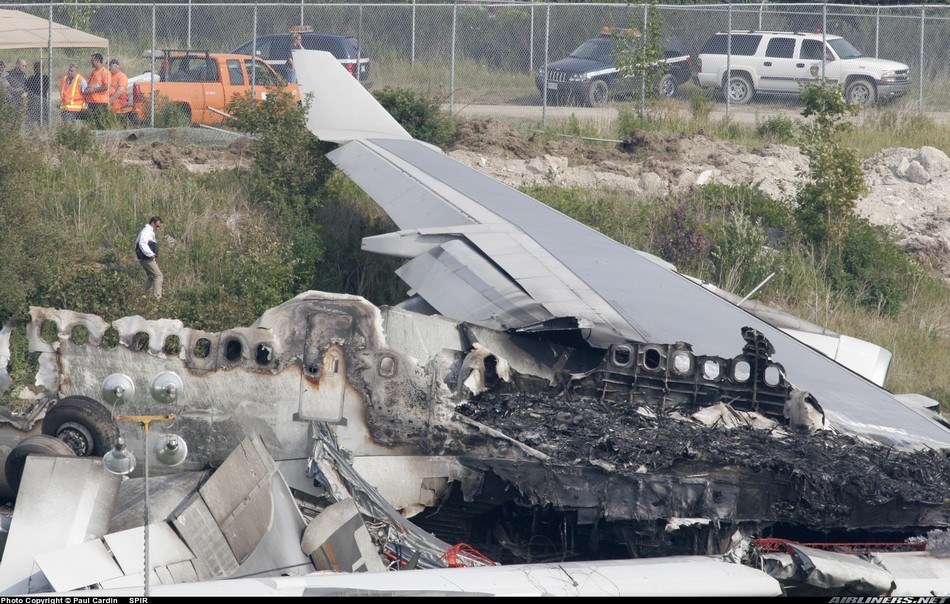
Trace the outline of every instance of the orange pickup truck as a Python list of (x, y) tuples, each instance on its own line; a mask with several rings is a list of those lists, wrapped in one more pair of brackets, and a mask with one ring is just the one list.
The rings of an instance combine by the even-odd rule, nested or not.
[[(288, 84), (265, 61), (245, 55), (186, 51), (164, 51), (156, 60), (157, 76), (154, 80), (156, 109), (170, 106), (176, 108), (193, 124), (221, 124), (227, 119), (223, 114), (230, 100), (237, 95), (245, 95), (253, 88), (255, 98), (263, 100), (271, 89), (280, 87), (287, 90), (299, 102), (301, 98), (299, 87), (295, 84)], [(153, 79), (134, 82), (132, 88), (132, 102), (139, 124), (149, 124)]]

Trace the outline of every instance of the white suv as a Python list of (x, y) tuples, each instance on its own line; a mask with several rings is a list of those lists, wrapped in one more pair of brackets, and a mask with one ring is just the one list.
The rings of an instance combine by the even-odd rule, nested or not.
[[(726, 88), (730, 103), (741, 104), (749, 102), (756, 92), (772, 94), (799, 94), (802, 84), (819, 80), (823, 66), (825, 81), (841, 83), (845, 88), (845, 96), (848, 102), (863, 106), (870, 105), (880, 100), (901, 96), (910, 90), (909, 67), (905, 64), (888, 60), (865, 57), (841, 36), (816, 33), (802, 33), (763, 31), (735, 31), (730, 34), (716, 33), (707, 40), (698, 57), (696, 83), (703, 88)], [(727, 84), (727, 52), (731, 54), (728, 66), (731, 76)]]

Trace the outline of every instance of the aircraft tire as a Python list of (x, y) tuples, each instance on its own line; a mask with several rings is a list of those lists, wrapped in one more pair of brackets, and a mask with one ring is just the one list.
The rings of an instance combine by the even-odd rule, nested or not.
[(66, 443), (77, 456), (82, 457), (90, 456), (101, 457), (115, 446), (119, 435), (117, 426), (106, 408), (93, 399), (82, 396), (70, 396), (57, 401), (47, 413), (42, 425), (42, 434), (55, 437)]
[(15, 446), (7, 456), (4, 466), (4, 475), (7, 485), (15, 494), (18, 490), (25, 466), (26, 458), (30, 455), (61, 457), (74, 457), (75, 453), (69, 445), (55, 437), (41, 434), (35, 434), (26, 437)]

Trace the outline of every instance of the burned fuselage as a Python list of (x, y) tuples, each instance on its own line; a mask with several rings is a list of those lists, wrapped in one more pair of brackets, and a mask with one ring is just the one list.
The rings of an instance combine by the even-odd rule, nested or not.
[[(173, 417), (155, 428), (181, 435), (190, 448), (183, 470), (216, 466), (249, 434), (258, 434), (276, 461), (301, 474), (300, 489), (325, 497), (331, 472), (314, 470), (314, 453), (331, 446), (337, 453), (334, 464), (347, 464), (348, 490), (372, 491), (413, 522), (447, 540), (476, 543), (505, 561), (536, 561), (545, 557), (582, 559), (677, 553), (722, 553), (736, 532), (763, 534), (778, 526), (804, 526), (820, 531), (918, 532), (950, 522), (950, 507), (937, 493), (950, 479), (942, 452), (894, 452), (822, 430), (820, 408), (789, 383), (767, 340), (754, 329), (742, 330), (746, 344), (733, 358), (694, 355), (688, 343), (617, 343), (605, 350), (591, 347), (581, 339), (552, 341), (530, 333), (508, 333), (393, 307), (378, 308), (359, 297), (310, 291), (265, 312), (252, 326), (213, 333), (189, 329), (177, 321), (126, 317), (110, 324), (95, 316), (48, 308), (33, 308), (26, 329), (30, 350), (38, 354), (38, 370), (31, 384), (10, 384), (5, 396), (28, 402), (4, 424), (5, 443), (36, 429), (71, 442), (91, 440), (80, 454), (95, 454), (115, 441), (115, 427), (138, 456), (147, 451), (139, 423), (115, 418), (155, 415)], [(162, 403), (150, 395), (151, 380), (167, 371), (179, 375), (183, 386), (173, 402)], [(110, 407), (103, 385), (114, 373), (127, 375), (135, 390)], [(792, 428), (784, 418), (795, 404), (810, 406), (819, 419), (804, 430)], [(66, 422), (58, 408), (71, 410)], [(911, 464), (917, 474), (900, 471)]]

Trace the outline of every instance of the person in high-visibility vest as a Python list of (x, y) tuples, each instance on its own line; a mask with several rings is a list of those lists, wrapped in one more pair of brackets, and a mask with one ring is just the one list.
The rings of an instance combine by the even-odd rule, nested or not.
[(67, 73), (61, 78), (60, 91), (60, 104), (62, 121), (67, 122), (78, 120), (86, 106), (83, 93), (87, 85), (85, 78), (79, 74), (77, 65), (74, 63), (69, 66)]
[(121, 116), (125, 121), (131, 117), (133, 108), (129, 105), (128, 76), (121, 71), (119, 62), (116, 58), (112, 58), (109, 62), (110, 79), (109, 100), (109, 108), (111, 113)]
[(86, 115), (95, 128), (101, 128), (104, 120), (108, 115), (110, 78), (109, 72), (103, 65), (103, 58), (101, 53), (93, 53), (90, 60), (93, 70), (88, 80), (84, 95), (87, 105)]

